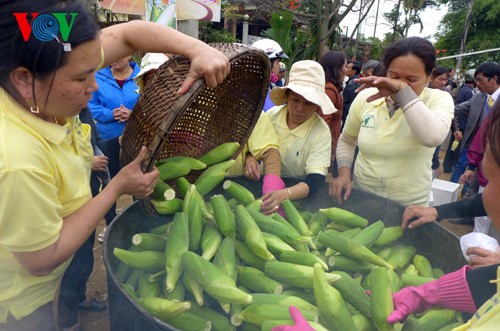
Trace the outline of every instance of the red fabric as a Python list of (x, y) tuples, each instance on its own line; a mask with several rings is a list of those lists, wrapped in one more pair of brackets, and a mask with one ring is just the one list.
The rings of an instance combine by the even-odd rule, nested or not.
[(325, 121), (328, 125), (330, 129), (332, 140), (332, 149), (331, 153), (332, 159), (334, 158), (337, 144), (341, 132), (341, 125), (343, 109), (343, 100), (337, 88), (331, 82), (327, 82), (325, 88), (325, 92), (328, 96), (337, 110), (339, 110), (335, 113), (326, 115), (319, 111), (318, 113)]
[(487, 117), (481, 124), (471, 144), (468, 149), (467, 153), (468, 163), (474, 165), (476, 169), (477, 178), (480, 186), (485, 187), (489, 181), (484, 177), (481, 164), (484, 154), (485, 141), (484, 140), (485, 132), (487, 124), (489, 117)]

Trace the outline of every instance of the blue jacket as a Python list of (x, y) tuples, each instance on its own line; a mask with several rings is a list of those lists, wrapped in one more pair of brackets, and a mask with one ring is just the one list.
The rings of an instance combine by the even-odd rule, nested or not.
[(119, 86), (112, 74), (110, 67), (103, 68), (94, 74), (99, 88), (93, 93), (89, 103), (89, 107), (95, 120), (99, 135), (104, 139), (111, 139), (120, 136), (123, 132), (125, 124), (119, 122), (114, 119), (113, 110), (121, 105), (132, 110), (139, 97), (139, 93), (135, 92), (138, 88), (133, 79), (137, 75), (140, 70), (139, 66), (132, 61), (130, 64), (133, 69), (132, 75), (126, 79), (122, 89)]

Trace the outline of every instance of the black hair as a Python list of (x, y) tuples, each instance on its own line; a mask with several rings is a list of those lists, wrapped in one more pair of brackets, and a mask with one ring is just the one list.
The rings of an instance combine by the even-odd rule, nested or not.
[(358, 61), (354, 61), (350, 60), (349, 62), (348, 60), (348, 63), (352, 63), (352, 69), (355, 70), (355, 74), (360, 74), (362, 69), (362, 63)]
[(490, 111), (490, 114), (487, 118), (486, 129), (484, 133), (486, 135), (486, 139), (484, 139), (489, 145), (491, 153), (498, 166), (500, 167), (500, 102), (497, 100)]
[[(56, 70), (65, 64), (70, 52), (65, 52), (62, 43), (69, 43), (72, 49), (85, 42), (95, 39), (100, 28), (87, 10), (86, 4), (81, 0), (25, 0), (21, 1), (13, 0), (1, 0), (0, 5), (0, 42), (0, 86), (10, 93), (13, 97), (19, 100), (20, 96), (13, 87), (10, 80), (10, 72), (19, 67), (25, 67), (36, 77), (45, 78), (53, 75), (53, 80)], [(67, 40), (63, 40), (59, 30), (51, 40), (45, 41), (38, 40), (33, 31), (26, 42), (14, 13), (28, 13), (27, 20), (31, 26), (34, 17), (33, 13), (43, 14), (62, 13), (68, 13), (67, 20), (71, 23), (69, 13), (77, 13)], [(33, 83), (32, 90), (36, 90)]]
[(477, 67), (474, 75), (475, 75), (476, 78), (478, 74), (481, 73), (486, 77), (488, 78), (492, 78), (497, 75), (497, 83), (500, 84), (500, 65), (495, 62), (490, 61), (488, 62), (483, 63)]
[(381, 77), (386, 77), (387, 75), (387, 70), (383, 63), (381, 62), (379, 62), (375, 67), (372, 72), (373, 77), (374, 76)]
[(449, 72), (448, 68), (441, 66), (436, 66), (432, 72), (432, 77), (436, 77), (440, 76), (444, 74), (447, 74), (449, 79), (450, 71)]
[(342, 91), (343, 85), (343, 80), (341, 79), (342, 73), (344, 70), (345, 63), (346, 61), (344, 53), (337, 51), (329, 51), (321, 58), (319, 62), (323, 68), (325, 73), (325, 80), (332, 83), (338, 90), (339, 92)]
[(429, 76), (434, 68), (436, 63), (436, 51), (431, 42), (423, 38), (417, 37), (410, 37), (399, 40), (388, 46), (384, 53), (383, 62), (386, 68), (389, 68), (390, 64), (394, 59), (402, 56), (413, 55), (418, 57), (423, 62), (427, 76)]
[(366, 70), (374, 69), (380, 62), (377, 60), (369, 60), (363, 64), (363, 71), (368, 71)]

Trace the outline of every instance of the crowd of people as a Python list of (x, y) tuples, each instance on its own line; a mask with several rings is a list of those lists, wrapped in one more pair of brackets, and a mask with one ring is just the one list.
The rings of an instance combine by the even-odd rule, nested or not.
[[(0, 39), (0, 130), (3, 136), (0, 152), (0, 181), (4, 187), (15, 187), (0, 202), (0, 330), (18, 331), (41, 330), (79, 330), (78, 309), (105, 309), (106, 305), (85, 296), (86, 283), (92, 270), (95, 229), (104, 218), (107, 224), (115, 217), (115, 202), (123, 193), (143, 198), (151, 194), (159, 176), (157, 168), (144, 174), (139, 166), (149, 151), (144, 147), (134, 162), (119, 168), (120, 137), (143, 88), (161, 64), (168, 60), (167, 54), (179, 54), (191, 59), (191, 68), (178, 94), (185, 94), (193, 82), (203, 77), (209, 87), (216, 87), (229, 74), (230, 66), (226, 56), (204, 43), (168, 28), (142, 21), (134, 21), (99, 30), (82, 1), (9, 1), (0, 8), (3, 35)], [(453, 71), (436, 65), (436, 50), (428, 40), (416, 36), (399, 40), (386, 48), (382, 59), (361, 62), (347, 59), (343, 52), (329, 51), (317, 61), (304, 60), (284, 65), (288, 57), (276, 41), (264, 38), (253, 45), (266, 53), (271, 64), (269, 90), (262, 114), (230, 173), (262, 182), (262, 213), (282, 212), (281, 202), (315, 195), (330, 175), (329, 192), (330, 198), (340, 205), (349, 198), (353, 189), (368, 191), (408, 206), (402, 218), (402, 227), (406, 230), (445, 218), (476, 217), (476, 231), (485, 232), (499, 240), (500, 212), (498, 203), (500, 172), (500, 65), (489, 61), (465, 73), (462, 86), (455, 83)], [(488, 308), (496, 302), (487, 300), (496, 293), (496, 286), (488, 282), (497, 278), (500, 253), (470, 248), (471, 264), (426, 285), (406, 288), (394, 295), (395, 310), (387, 320), (392, 323), (404, 321), (408, 315), (438, 306), (476, 314), (468, 326), (494, 323), (499, 318)], [(77, 13), (71, 34), (63, 44), (57, 37), (47, 41), (31, 38), (24, 40), (14, 14), (24, 12), (50, 13), (59, 12)], [(442, 170), (453, 173), (451, 180), (470, 185), (466, 198), (444, 206), (428, 207), (432, 179), (440, 174), (441, 166), (437, 157), (443, 143), (451, 135)], [(292, 316), (301, 323), (275, 330), (305, 330), (307, 324), (295, 310)], [(147, 53), (139, 66), (131, 60), (131, 54), (139, 50)], [(281, 176), (292, 176), (301, 179), (297, 184), (287, 187)], [(53, 304), (56, 300), (58, 313), (54, 319)], [(478, 188), (474, 196), (474, 181)]]

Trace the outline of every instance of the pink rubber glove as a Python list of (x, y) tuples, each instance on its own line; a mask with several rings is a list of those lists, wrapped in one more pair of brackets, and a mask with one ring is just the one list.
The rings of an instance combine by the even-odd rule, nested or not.
[(282, 325), (274, 327), (273, 327), (272, 331), (314, 331), (314, 330), (309, 324), (296, 307), (290, 305), (289, 309), (290, 315), (294, 322), (294, 325)]
[(264, 195), (271, 192), (283, 189), (286, 187), (284, 182), (283, 181), (279, 176), (272, 174), (266, 174), (263, 178), (262, 195)]
[(469, 266), (465, 266), (454, 272), (447, 274), (436, 280), (417, 287), (410, 286), (403, 289), (393, 295), (393, 298), (395, 310), (388, 316), (387, 321), (389, 323), (403, 322), (411, 314), (417, 314), (422, 313), (428, 309), (436, 306), (450, 309), (462, 312), (473, 313), (478, 310), (475, 305), (466, 280), (466, 271), (473, 269)]

